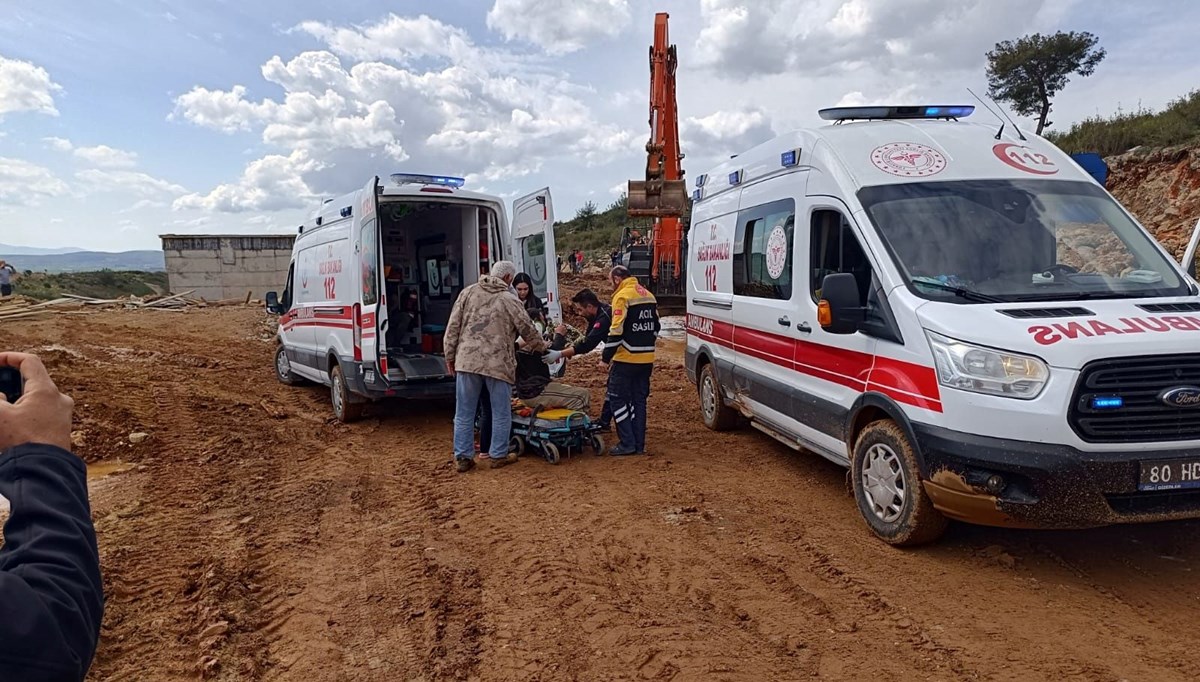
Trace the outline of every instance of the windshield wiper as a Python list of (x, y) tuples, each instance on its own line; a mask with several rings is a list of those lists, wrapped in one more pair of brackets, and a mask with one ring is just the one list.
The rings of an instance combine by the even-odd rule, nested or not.
[(1007, 299), (960, 287), (944, 284), (937, 282), (919, 281), (913, 280), (912, 285), (919, 287), (928, 287), (950, 292), (963, 299), (978, 302), (1003, 303), (1010, 302)]
[(1072, 292), (1061, 292), (1053, 294), (1033, 294), (1013, 297), (1015, 301), (1075, 301), (1093, 299), (1120, 299), (1143, 298), (1154, 295), (1152, 293), (1131, 291), (1126, 292), (1106, 291), (1097, 292), (1091, 291), (1076, 291)]

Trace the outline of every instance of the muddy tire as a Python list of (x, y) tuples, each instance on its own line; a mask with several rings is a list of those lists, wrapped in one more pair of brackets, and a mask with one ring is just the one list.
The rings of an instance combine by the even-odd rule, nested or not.
[(363, 416), (365, 406), (361, 403), (351, 402), (352, 396), (350, 392), (340, 365), (335, 364), (331, 372), (331, 398), (335, 417), (339, 422), (348, 423), (358, 420)]
[(903, 430), (894, 421), (882, 420), (871, 423), (860, 432), (854, 448), (851, 475), (854, 496), (861, 514), (874, 534), (893, 546), (914, 546), (935, 541), (944, 533), (949, 521), (936, 510), (921, 484), (918, 466), (914, 450)]
[(518, 457), (526, 454), (526, 440), (520, 435), (512, 435), (509, 444), (509, 453), (515, 453)]
[(560, 463), (561, 459), (560, 451), (556, 444), (547, 441), (542, 444), (542, 451), (543, 457), (548, 463), (556, 465)]
[(703, 423), (712, 431), (727, 431), (735, 428), (738, 424), (740, 416), (736, 411), (725, 405), (713, 366), (710, 362), (702, 368), (697, 382)]
[(291, 386), (303, 385), (306, 381), (291, 371), (290, 362), (288, 359), (283, 344), (278, 344), (275, 356), (275, 366), (277, 378), (281, 383)]

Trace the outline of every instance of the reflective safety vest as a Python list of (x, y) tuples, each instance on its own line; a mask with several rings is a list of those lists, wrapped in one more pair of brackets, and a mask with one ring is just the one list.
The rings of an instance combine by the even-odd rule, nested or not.
[(612, 320), (603, 353), (604, 362), (621, 362), (639, 364), (653, 363), (656, 339), (660, 330), (660, 325), (655, 297), (639, 283), (636, 277), (629, 277), (622, 281), (614, 295), (612, 303)]

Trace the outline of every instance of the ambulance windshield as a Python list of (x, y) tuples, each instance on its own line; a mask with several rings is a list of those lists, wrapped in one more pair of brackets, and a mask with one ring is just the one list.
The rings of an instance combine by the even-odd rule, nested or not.
[[(988, 297), (1002, 301), (1068, 300), (1189, 295), (1189, 288), (1146, 233), (1100, 188), (1087, 182), (1036, 180), (975, 180), (887, 185), (862, 188), (857, 195), (913, 290), (925, 298), (963, 303), (983, 302)], [(980, 295), (963, 296), (961, 291)]]

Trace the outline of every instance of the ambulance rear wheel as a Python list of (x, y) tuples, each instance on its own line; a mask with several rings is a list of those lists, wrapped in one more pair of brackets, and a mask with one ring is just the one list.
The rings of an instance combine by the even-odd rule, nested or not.
[(351, 402), (351, 396), (341, 367), (335, 363), (331, 373), (331, 397), (335, 417), (339, 422), (348, 423), (358, 420), (362, 417), (364, 410), (364, 404)]
[(715, 431), (727, 431), (736, 427), (739, 419), (739, 414), (731, 408), (725, 405), (713, 366), (710, 362), (701, 369), (698, 384), (698, 388), (703, 421), (706, 427)]
[(893, 546), (914, 546), (936, 541), (948, 527), (948, 520), (936, 510), (921, 484), (915, 452), (903, 430), (892, 420), (880, 420), (867, 425), (859, 435), (854, 448), (851, 475), (853, 491), (860, 512), (875, 535)]

